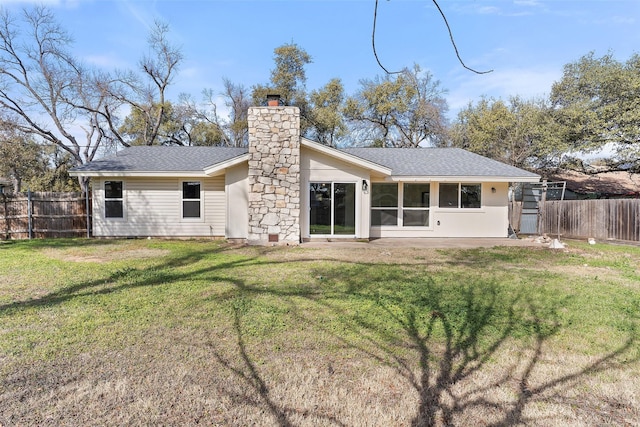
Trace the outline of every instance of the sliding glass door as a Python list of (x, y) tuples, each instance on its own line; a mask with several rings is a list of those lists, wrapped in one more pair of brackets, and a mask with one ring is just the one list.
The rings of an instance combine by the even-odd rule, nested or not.
[(309, 187), (310, 217), (310, 235), (355, 235), (356, 231), (355, 222), (355, 195), (356, 187), (355, 183), (328, 183), (312, 182)]

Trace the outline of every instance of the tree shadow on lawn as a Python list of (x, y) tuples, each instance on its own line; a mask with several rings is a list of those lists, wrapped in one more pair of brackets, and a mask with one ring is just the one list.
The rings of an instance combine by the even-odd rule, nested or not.
[[(311, 411), (294, 407), (279, 403), (273, 397), (268, 381), (259, 370), (248, 350), (244, 337), (242, 321), (243, 316), (239, 308), (234, 307), (233, 311), (234, 331), (236, 335), (237, 358), (231, 360), (223, 355), (210, 341), (208, 345), (215, 360), (225, 369), (233, 373), (244, 385), (248, 387), (248, 391), (239, 396), (237, 392), (227, 390), (227, 394), (240, 405), (248, 405), (257, 408), (265, 408), (271, 415), (278, 426), (289, 427), (295, 425), (290, 419), (292, 415), (298, 415), (304, 418), (309, 417), (338, 426), (348, 426), (334, 416), (324, 414), (319, 411)], [(257, 395), (258, 400), (254, 399), (251, 395)]]
[[(545, 344), (562, 329), (557, 310), (563, 306), (560, 300), (551, 306), (537, 301), (535, 295), (523, 292), (516, 295), (506, 295), (504, 289), (492, 282), (480, 280), (462, 285), (463, 277), (459, 277), (460, 282), (443, 286), (427, 276), (412, 278), (409, 292), (376, 291), (376, 286), (363, 286), (363, 279), (350, 268), (343, 275), (338, 268), (333, 270), (332, 280), (341, 282), (343, 292), (334, 292), (330, 298), (318, 297), (317, 292), (302, 292), (298, 289), (267, 290), (238, 282), (238, 297), (251, 298), (266, 294), (276, 295), (292, 311), (294, 321), (303, 322), (332, 337), (343, 346), (394, 370), (417, 393), (418, 400), (411, 426), (456, 425), (468, 411), (485, 411), (494, 417), (484, 425), (503, 426), (545, 422), (544, 415), (533, 415), (525, 409), (540, 404), (563, 404), (563, 395), (585, 378), (608, 370), (621, 370), (639, 360), (631, 354), (637, 342), (635, 332), (620, 346), (592, 361), (574, 369), (566, 368), (562, 374), (548, 374), (542, 379), (533, 372), (544, 370)], [(233, 373), (261, 397), (261, 402), (253, 401), (246, 395), (243, 403), (267, 408), (279, 426), (291, 426), (291, 416), (305, 412), (275, 401), (270, 395), (269, 380), (260, 373), (245, 344), (241, 313), (234, 309), (234, 330), (237, 340), (237, 354), (244, 367), (233, 365), (212, 347), (213, 355), (222, 366)], [(513, 342), (514, 338), (521, 344), (516, 361), (507, 362), (504, 373), (495, 376), (489, 384), (474, 384), (474, 376), (484, 370), (495, 369), (505, 345)], [(330, 315), (329, 323), (338, 322), (346, 333), (339, 333), (325, 322), (308, 315), (305, 308), (310, 302)], [(375, 313), (354, 313), (344, 301), (352, 298), (368, 302)], [(516, 396), (505, 402), (491, 397), (503, 387), (512, 390)], [(398, 271), (397, 275), (384, 273), (384, 280), (406, 282), (407, 278)], [(341, 425), (340, 416), (323, 419), (332, 424)], [(323, 271), (317, 270), (310, 273), (320, 278)], [(304, 307), (299, 307), (300, 298), (305, 301)], [(382, 272), (389, 265), (378, 265)], [(601, 421), (608, 421), (604, 413)], [(389, 323), (395, 327), (390, 332)]]
[[(208, 274), (212, 272), (224, 271), (251, 265), (255, 266), (273, 263), (259, 257), (237, 257), (231, 261), (215, 262), (215, 256), (231, 250), (229, 246), (221, 245), (220, 246), (206, 247), (197, 251), (190, 251), (182, 255), (170, 255), (162, 257), (151, 265), (143, 268), (127, 267), (117, 269), (105, 277), (90, 281), (83, 281), (65, 286), (57, 290), (35, 298), (12, 302), (0, 305), (0, 314), (6, 311), (34, 307), (59, 305), (79, 297), (108, 294), (129, 289), (149, 287), (185, 280), (195, 277), (204, 276), (211, 282), (234, 282), (228, 277), (216, 277)], [(212, 259), (211, 263), (200, 269), (181, 271), (180, 268), (190, 266), (205, 259)], [(38, 244), (39, 249), (52, 247), (46, 240)], [(110, 242), (107, 240), (83, 240), (83, 242)], [(61, 247), (75, 247), (68, 242)], [(53, 248), (60, 248), (60, 244), (54, 243)]]
[[(311, 412), (279, 400), (272, 392), (274, 379), (262, 372), (246, 341), (245, 313), (232, 302), (236, 298), (276, 297), (290, 312), (291, 322), (304, 323), (358, 354), (392, 370), (416, 392), (417, 402), (411, 424), (415, 426), (452, 425), (467, 411), (484, 409), (498, 415), (486, 425), (501, 426), (544, 421), (530, 418), (525, 411), (529, 406), (548, 401), (550, 392), (560, 395), (584, 378), (609, 369), (623, 369), (638, 360), (629, 353), (636, 344), (636, 335), (632, 332), (626, 342), (591, 363), (543, 381), (533, 378), (534, 371), (542, 369), (545, 343), (562, 329), (557, 312), (563, 302), (539, 304), (531, 293), (506, 294), (505, 290), (490, 280), (451, 276), (446, 283), (440, 283), (432, 275), (421, 273), (410, 276), (398, 265), (368, 263), (366, 273), (356, 264), (332, 260), (331, 271), (310, 265), (308, 275), (310, 283), (295, 284), (279, 287), (264, 287), (254, 279), (249, 283), (243, 278), (231, 279), (231, 271), (289, 262), (324, 261), (320, 259), (269, 260), (260, 252), (230, 260), (208, 264), (199, 269), (179, 270), (229, 248), (220, 246), (165, 259), (160, 264), (137, 270), (115, 272), (103, 279), (75, 284), (39, 298), (0, 305), (0, 314), (9, 310), (60, 304), (77, 297), (114, 292), (130, 288), (147, 287), (183, 280), (197, 276), (212, 283), (225, 282), (234, 286), (236, 291), (217, 297), (231, 299), (235, 348), (233, 357), (221, 352), (210, 342), (206, 343), (215, 361), (249, 389), (241, 398), (241, 403), (268, 412), (277, 425), (293, 426), (293, 419), (312, 417), (330, 424), (347, 425), (340, 415), (326, 415), (322, 408)], [(519, 352), (520, 361), (509, 364), (504, 374), (489, 384), (473, 385), (473, 375), (495, 364), (500, 352), (514, 338), (533, 343)], [(516, 383), (516, 397), (507, 402), (497, 401), (490, 396), (501, 387), (512, 388)], [(309, 305), (326, 314), (326, 319), (319, 319), (307, 313)], [(351, 301), (370, 308), (366, 313), (354, 311)], [(468, 383), (463, 390), (456, 386), (463, 382)]]

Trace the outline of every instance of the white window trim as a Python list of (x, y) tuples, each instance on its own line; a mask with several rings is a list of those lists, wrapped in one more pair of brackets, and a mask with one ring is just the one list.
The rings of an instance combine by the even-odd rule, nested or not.
[[(102, 211), (103, 219), (106, 221), (125, 222), (127, 218), (126, 199), (126, 181), (123, 179), (103, 179), (101, 183), (103, 195), (103, 202)], [(106, 214), (106, 201), (116, 201), (119, 200), (122, 202), (122, 210), (123, 214), (122, 217), (108, 217)], [(106, 198), (106, 182), (122, 182), (122, 198)]]
[[(458, 182), (439, 182), (438, 185), (438, 192), (437, 190), (438, 198), (436, 205), (438, 209), (444, 210), (450, 212), (457, 211), (464, 212), (478, 212), (484, 210), (484, 191), (482, 183)], [(480, 207), (474, 208), (462, 207), (462, 195), (461, 188), (463, 185), (470, 186), (480, 186)], [(457, 207), (452, 207), (440, 206), (440, 186), (443, 184), (457, 184)]]
[[(431, 197), (432, 193), (431, 183), (402, 182), (399, 188), (399, 202), (402, 206), (399, 207), (399, 227), (402, 227), (404, 229), (411, 229), (422, 230), (431, 229), (432, 227), (431, 215), (432, 209)], [(429, 186), (429, 207), (404, 207), (404, 188), (405, 184), (413, 185), (416, 184), (425, 184)], [(404, 226), (404, 210), (409, 211), (426, 211), (428, 216), (428, 226)]]
[(383, 229), (386, 228), (392, 229), (396, 229), (400, 227), (401, 218), (400, 220), (401, 213), (400, 202), (400, 192), (399, 188), (403, 186), (398, 182), (372, 182), (371, 185), (370, 193), (373, 194), (373, 186), (375, 185), (384, 184), (388, 185), (395, 184), (397, 192), (396, 206), (373, 206), (373, 199), (371, 197), (370, 210), (373, 211), (396, 210), (396, 225), (383, 224), (385, 225), (375, 225), (371, 224), (371, 227)]
[[(433, 189), (432, 183), (422, 183), (429, 185), (429, 207), (404, 207), (404, 184), (422, 184), (418, 182), (409, 182), (400, 181), (396, 182), (398, 194), (397, 201), (397, 206), (393, 207), (370, 207), (371, 210), (396, 210), (396, 225), (370, 225), (374, 228), (384, 230), (432, 230), (433, 228), (432, 222), (433, 202)], [(404, 218), (403, 212), (406, 210), (409, 211), (413, 210), (418, 211), (427, 211), (429, 217), (428, 221), (429, 225), (425, 226), (405, 226), (403, 222)], [(391, 184), (387, 182), (372, 182), (371, 186), (378, 184)]]
[[(204, 186), (204, 181), (197, 179), (184, 179), (179, 181), (179, 192), (180, 214), (180, 221), (193, 223), (194, 222), (204, 222), (205, 214), (205, 205), (204, 201), (205, 197)], [(198, 182), (200, 186), (200, 199), (186, 199), (183, 196), (183, 184), (186, 182)], [(194, 201), (199, 200), (200, 204), (200, 217), (184, 217), (184, 201)]]

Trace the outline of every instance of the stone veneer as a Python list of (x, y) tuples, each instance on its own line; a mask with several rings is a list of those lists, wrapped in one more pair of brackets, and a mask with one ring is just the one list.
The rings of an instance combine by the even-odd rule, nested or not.
[(284, 106), (265, 106), (263, 107), (251, 107), (248, 112), (249, 146), (248, 180), (249, 186), (249, 225), (248, 242), (253, 244), (286, 243), (300, 243), (300, 113), (298, 107)]

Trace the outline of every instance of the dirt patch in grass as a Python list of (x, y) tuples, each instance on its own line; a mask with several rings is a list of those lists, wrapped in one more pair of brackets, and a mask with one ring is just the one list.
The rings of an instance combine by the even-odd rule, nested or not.
[[(611, 281), (628, 286), (634, 286), (621, 276), (625, 273), (611, 265), (598, 265), (603, 259), (607, 259), (606, 254), (596, 250), (589, 250), (573, 243), (558, 252), (545, 248), (496, 247), (489, 252), (484, 249), (474, 250), (465, 249), (455, 250), (450, 249), (446, 250), (430, 248), (376, 247), (353, 248), (341, 246), (317, 248), (294, 247), (286, 248), (268, 248), (240, 247), (235, 250), (249, 256), (259, 255), (275, 261), (290, 262), (319, 261), (331, 261), (356, 264), (423, 266), (431, 271), (441, 271), (454, 265), (471, 268), (481, 275), (480, 267), (484, 266), (490, 274), (496, 274), (492, 267), (505, 258), (511, 258), (509, 263), (501, 263), (501, 271), (515, 271), (525, 269), (561, 274), (577, 278), (586, 278)], [(634, 272), (640, 279), (640, 257), (622, 253), (618, 256), (628, 264), (627, 273)], [(557, 259), (567, 258), (566, 262), (558, 264)], [(639, 288), (640, 282), (635, 282)]]
[(336, 261), (357, 264), (380, 264), (399, 265), (406, 264), (410, 265), (427, 264), (435, 265), (444, 263), (449, 257), (443, 254), (441, 250), (430, 248), (419, 249), (408, 247), (383, 248), (374, 246), (358, 248), (342, 247), (338, 244), (334, 247), (308, 248), (301, 246), (284, 248), (280, 247), (266, 248), (244, 247), (238, 248), (237, 252), (250, 256), (260, 255), (278, 261)]
[(107, 244), (92, 248), (50, 248), (44, 249), (40, 252), (46, 256), (58, 260), (74, 262), (82, 262), (105, 263), (113, 261), (132, 260), (137, 260), (155, 258), (160, 258), (171, 254), (169, 250), (141, 247), (129, 246), (125, 246), (117, 244)]

